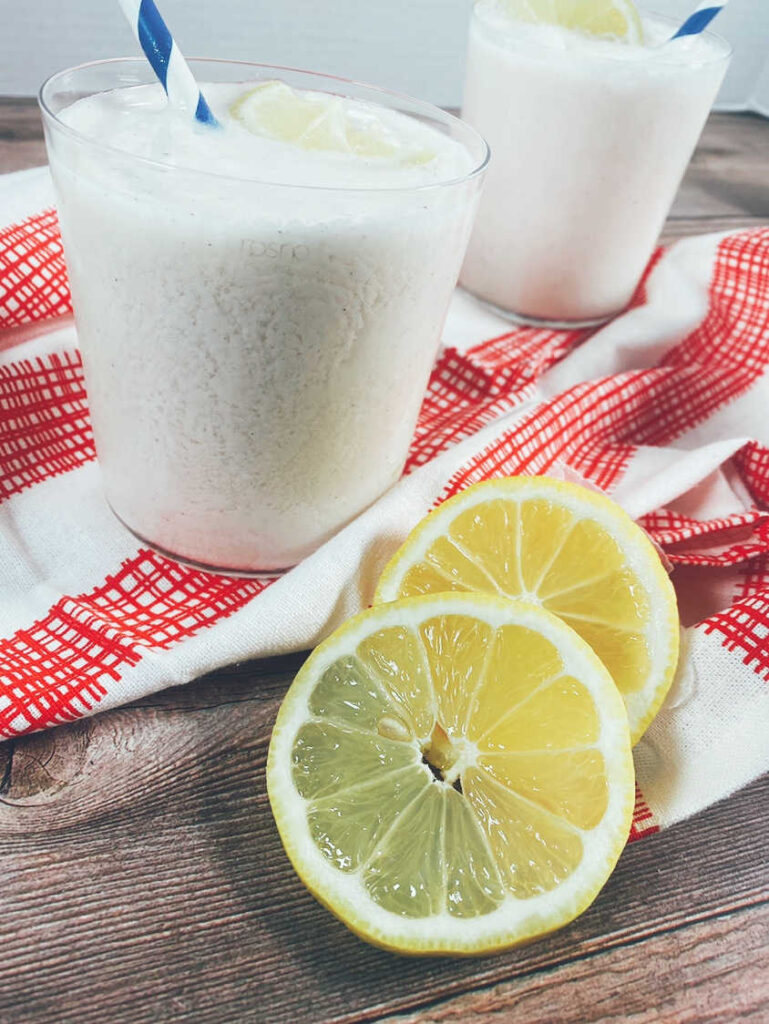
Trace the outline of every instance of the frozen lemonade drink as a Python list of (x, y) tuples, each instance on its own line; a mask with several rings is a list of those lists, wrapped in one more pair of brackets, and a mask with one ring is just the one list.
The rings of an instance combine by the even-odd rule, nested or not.
[(180, 558), (226, 570), (271, 571), (297, 563), (383, 493), (400, 476), (465, 249), (488, 150), (475, 131), (433, 107), (385, 92), (315, 75), (226, 62), (191, 62), (220, 127), (200, 125), (174, 111), (143, 61), (123, 60), (85, 66), (49, 79), (41, 98), (97, 449), (107, 498), (119, 518), (141, 538)]
[(639, 16), (629, 0), (477, 0), (471, 24), (463, 117), (490, 142), (492, 161), (460, 280), (466, 289), (495, 306), (526, 320), (562, 323), (599, 322), (622, 310), (631, 298), (649, 258), (728, 65), (729, 47), (709, 33), (668, 43), (676, 23), (656, 16)]

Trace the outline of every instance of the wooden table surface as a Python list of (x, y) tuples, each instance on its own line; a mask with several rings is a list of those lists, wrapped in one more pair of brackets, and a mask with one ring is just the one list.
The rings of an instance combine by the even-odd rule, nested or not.
[[(541, 1024), (610, 1021), (646, 1024), (769, 1022), (769, 776), (674, 829), (631, 845), (596, 903), (571, 926), (526, 948), (477, 960), (400, 958), (364, 945), (316, 903), (298, 882), (280, 847), (265, 792), (264, 766), (270, 731), (282, 694), (303, 659), (296, 657), (238, 665), (122, 709), (0, 746), (0, 842), (2, 867), (0, 981), (0, 1024), (151, 1024), (177, 1021), (214, 1024), (385, 1020), (423, 1024)], [(665, 230), (668, 237), (769, 222), (769, 122), (748, 115), (712, 116)], [(0, 100), (0, 172), (44, 162), (39, 119), (31, 100)]]

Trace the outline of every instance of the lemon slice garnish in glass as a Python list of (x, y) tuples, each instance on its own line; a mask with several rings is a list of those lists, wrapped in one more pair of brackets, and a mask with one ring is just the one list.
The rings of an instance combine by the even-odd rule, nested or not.
[(253, 134), (292, 145), (304, 150), (353, 155), (361, 158), (382, 159), (411, 166), (428, 162), (436, 154), (399, 136), (385, 121), (373, 106), (348, 101), (343, 97), (326, 93), (294, 89), (284, 82), (272, 80), (260, 84), (242, 95), (229, 107), (232, 118)]
[(528, 23), (552, 25), (583, 33), (590, 36), (615, 40), (640, 45), (643, 41), (643, 29), (640, 15), (632, 0), (494, 0), (493, 5), (514, 19)]

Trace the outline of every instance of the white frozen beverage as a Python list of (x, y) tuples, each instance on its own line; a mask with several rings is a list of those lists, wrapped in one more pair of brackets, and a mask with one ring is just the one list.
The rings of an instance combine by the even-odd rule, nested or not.
[(480, 298), (523, 319), (562, 323), (599, 322), (622, 310), (631, 299), (656, 242), (727, 67), (730, 48), (711, 33), (661, 46), (673, 34), (674, 21), (650, 16), (643, 18), (643, 43), (604, 39), (552, 24), (528, 24), (509, 17), (503, 0), (478, 0), (471, 23), (463, 117), (488, 140), (493, 156), (460, 280), (465, 288)]
[(487, 152), (476, 132), (427, 104), (322, 76), (225, 62), (191, 62), (222, 129), (199, 125), (169, 108), (161, 88), (140, 61), (114, 61), (65, 72), (44, 86), (42, 104), (97, 451), (108, 502), (128, 528), (161, 550), (202, 565), (237, 571), (278, 571), (301, 560), (392, 485), (401, 473), (468, 237)]

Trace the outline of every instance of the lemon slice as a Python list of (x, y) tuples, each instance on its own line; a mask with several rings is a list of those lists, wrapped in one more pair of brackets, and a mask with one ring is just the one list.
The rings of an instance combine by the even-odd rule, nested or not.
[(634, 799), (634, 779), (629, 732), (623, 705), (609, 674), (590, 648), (563, 622), (538, 607), (482, 594), (439, 594), (374, 607), (347, 622), (313, 652), (290, 687), (277, 718), (268, 755), (267, 784), (273, 812), (286, 852), (305, 885), (354, 932), (377, 945), (407, 953), (482, 953), (507, 947), (565, 925), (592, 902), (614, 867), (628, 836)]
[(632, 0), (496, 0), (497, 6), (515, 20), (531, 23), (549, 24), (580, 32), (592, 36), (641, 45), (643, 41), (643, 30), (640, 15)]
[(340, 97), (321, 92), (295, 90), (283, 82), (275, 80), (262, 83), (239, 98), (230, 108), (230, 115), (251, 133), (309, 150), (352, 154), (364, 158), (382, 158), (412, 165), (429, 162), (436, 154), (399, 137), (382, 119), (374, 108), (361, 103), (352, 103)]
[(610, 499), (579, 486), (542, 477), (516, 477), (477, 484), (442, 504), (416, 527), (385, 568), (376, 590), (375, 602), (440, 591), (486, 591), (536, 602), (562, 618), (588, 642), (607, 666), (625, 701), (634, 744), (660, 708), (672, 682), (678, 658), (679, 623), (675, 593), (656, 551), (644, 532)]

